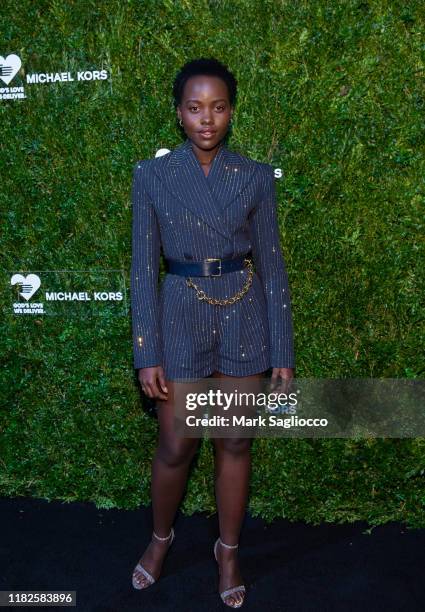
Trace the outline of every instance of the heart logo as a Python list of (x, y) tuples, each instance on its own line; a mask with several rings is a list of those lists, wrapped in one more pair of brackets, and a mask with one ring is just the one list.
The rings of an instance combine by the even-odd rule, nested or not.
[(0, 56), (0, 79), (7, 85), (8, 85), (20, 69), (21, 65), (21, 61), (19, 57), (15, 54), (10, 54), (5, 58), (2, 56)]
[(14, 274), (11, 279), (11, 285), (20, 284), (22, 285), (22, 290), (18, 293), (28, 301), (35, 293), (39, 288), (41, 284), (40, 278), (34, 274), (29, 274), (25, 277), (21, 274)]

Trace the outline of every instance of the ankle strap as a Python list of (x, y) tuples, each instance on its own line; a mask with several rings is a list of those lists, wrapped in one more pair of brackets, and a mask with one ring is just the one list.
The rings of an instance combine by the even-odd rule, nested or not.
[(228, 545), (222, 542), (221, 538), (219, 538), (221, 545), (229, 549), (233, 549), (238, 548), (239, 544), (233, 545)]
[(156, 538), (161, 541), (166, 541), (170, 539), (171, 536), (172, 538), (173, 533), (173, 529), (172, 527), (169, 536), (163, 538), (158, 536), (153, 530), (153, 534), (155, 537)]

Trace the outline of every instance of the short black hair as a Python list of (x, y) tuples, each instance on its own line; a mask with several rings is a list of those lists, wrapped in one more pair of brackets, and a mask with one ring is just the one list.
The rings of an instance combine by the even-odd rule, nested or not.
[(176, 108), (181, 103), (184, 87), (188, 79), (193, 76), (204, 75), (215, 76), (221, 78), (227, 86), (230, 104), (234, 106), (236, 102), (237, 86), (237, 81), (235, 77), (223, 63), (214, 58), (201, 58), (189, 61), (180, 69), (175, 78), (173, 86), (174, 107)]

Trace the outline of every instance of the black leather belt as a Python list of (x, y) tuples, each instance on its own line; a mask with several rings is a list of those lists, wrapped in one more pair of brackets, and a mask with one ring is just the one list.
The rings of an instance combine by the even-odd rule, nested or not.
[(200, 261), (184, 261), (172, 259), (167, 259), (165, 260), (168, 265), (168, 273), (189, 277), (194, 276), (220, 276), (224, 273), (241, 270), (245, 267), (244, 260), (252, 254), (250, 253), (234, 258), (210, 258)]

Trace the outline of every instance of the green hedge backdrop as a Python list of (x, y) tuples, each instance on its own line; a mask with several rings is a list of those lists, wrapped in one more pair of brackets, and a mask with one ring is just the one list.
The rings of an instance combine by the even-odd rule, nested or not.
[[(0, 100), (1, 130), (1, 242), (2, 272), (7, 290), (2, 292), (1, 352), (0, 493), (4, 496), (28, 495), (50, 499), (91, 500), (101, 507), (133, 508), (150, 502), (150, 461), (156, 444), (157, 422), (145, 412), (133, 372), (130, 311), (126, 316), (68, 317), (16, 317), (11, 312), (10, 270), (124, 270), (128, 286), (131, 252), (131, 179), (134, 162), (181, 143), (170, 94), (175, 73), (187, 59), (212, 55), (225, 62), (239, 80), (239, 93), (229, 147), (282, 169), (284, 177), (277, 180), (281, 242), (290, 278), (295, 328), (298, 377), (423, 378), (423, 236), (425, 108), (423, 26), (423, 2), (380, 1), (186, 0), (36, 1), (2, 2), (2, 35), (0, 55), (18, 54), (23, 65), (10, 85), (25, 85), (26, 100)], [(371, 525), (399, 519), (412, 526), (425, 526), (425, 439), (315, 440), (256, 439), (253, 448), (253, 470), (249, 511), (268, 520), (281, 516), (310, 522), (367, 520)], [(204, 439), (192, 471), (182, 510), (215, 512), (211, 443)], [(26, 73), (107, 69), (107, 81), (26, 85)]]

